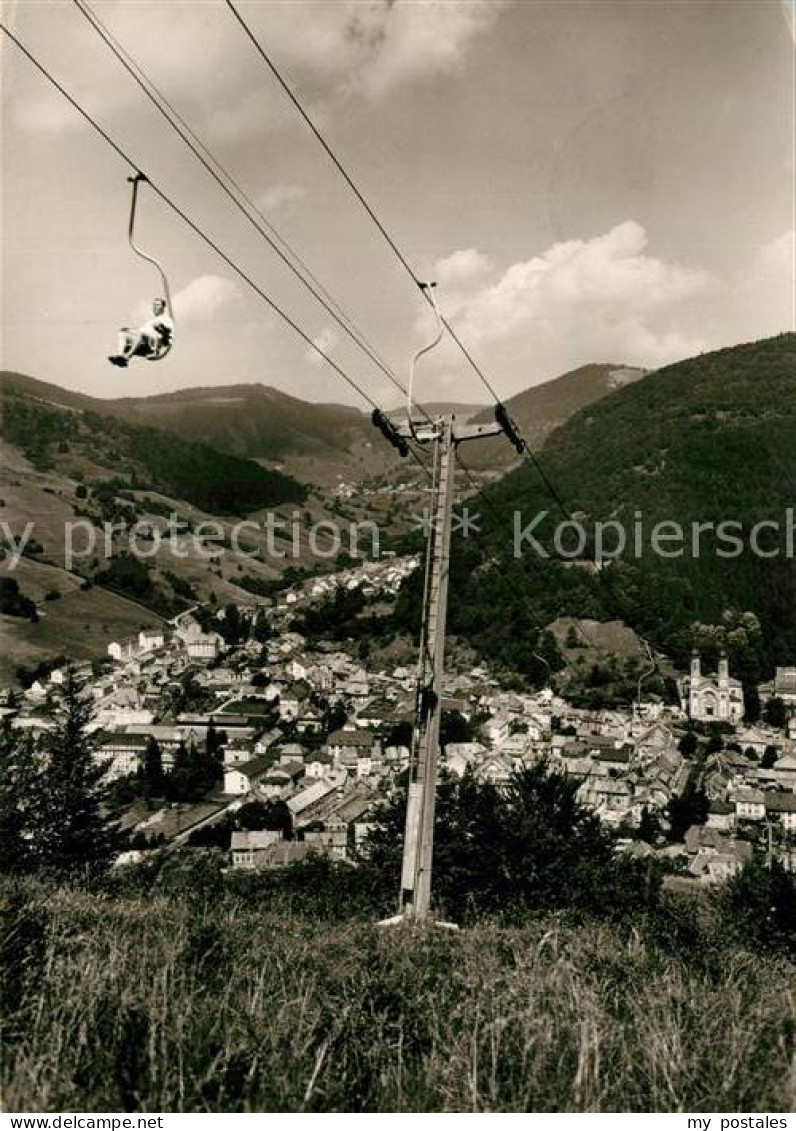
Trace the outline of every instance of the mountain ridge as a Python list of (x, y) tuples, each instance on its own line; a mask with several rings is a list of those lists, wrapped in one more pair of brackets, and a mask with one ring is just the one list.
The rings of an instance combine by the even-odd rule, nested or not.
[[(775, 663), (793, 663), (796, 658), (796, 566), (770, 529), (761, 544), (765, 553), (779, 546), (780, 554), (766, 558), (754, 552), (750, 533), (758, 522), (778, 522), (780, 539), (796, 485), (796, 332), (709, 352), (672, 364), (582, 409), (548, 437), (540, 458), (568, 513), (582, 517), (587, 530), (595, 520), (619, 522), (629, 532), (640, 523), (643, 551), (637, 556), (630, 538), (625, 556), (596, 573), (543, 564), (549, 592), (556, 592), (556, 607), (531, 569), (527, 553), (514, 563), (504, 554), (501, 565), (535, 605), (543, 624), (550, 622), (549, 612), (621, 618), (683, 663), (695, 641), (721, 642), (730, 649), (736, 671), (751, 680)], [(549, 550), (554, 526), (564, 517), (534, 471), (527, 464), (511, 472), (488, 490), (494, 507), (521, 514), (525, 523), (541, 510), (548, 516), (533, 534)], [(675, 522), (683, 531), (682, 552), (667, 558), (652, 546), (649, 532), (662, 522)], [(737, 556), (726, 556), (715, 526), (722, 522), (735, 523), (744, 548)], [(507, 631), (509, 623), (501, 612), (495, 631)], [(758, 629), (742, 619), (749, 613), (760, 623)], [(696, 525), (707, 524), (694, 542)], [(594, 554), (591, 541), (581, 557)], [(715, 626), (705, 633), (699, 625)]]
[[(218, 450), (283, 470), (302, 481), (329, 487), (342, 479), (359, 479), (391, 473), (395, 456), (371, 425), (370, 414), (351, 406), (310, 402), (260, 382), (218, 386), (197, 386), (143, 397), (129, 396), (103, 399), (79, 393), (18, 373), (0, 372), (0, 391), (9, 384), (38, 399), (171, 432), (186, 440), (208, 444)], [(534, 447), (573, 412), (613, 391), (611, 374), (629, 374), (629, 380), (639, 380), (646, 371), (616, 364), (585, 365), (525, 390), (506, 400), (506, 406)], [(515, 459), (510, 446), (498, 438), (481, 444), (469, 454), (478, 469), (505, 470)], [(453, 411), (462, 419), (475, 422), (492, 421), (494, 409), (489, 406), (440, 399), (417, 405), (430, 414)], [(405, 406), (395, 406), (388, 411), (397, 425), (405, 416)]]

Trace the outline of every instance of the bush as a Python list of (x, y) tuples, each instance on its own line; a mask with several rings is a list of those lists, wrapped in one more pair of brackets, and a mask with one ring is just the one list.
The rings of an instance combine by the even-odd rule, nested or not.
[(767, 867), (754, 858), (743, 866), (740, 872), (730, 879), (719, 895), (719, 906), (727, 932), (746, 943), (751, 943), (765, 950), (781, 950), (796, 958), (796, 878), (785, 870), (777, 860)]
[(38, 620), (35, 603), (31, 599), (23, 595), (16, 579), (7, 577), (0, 577), (0, 614), (9, 616), (34, 620)]
[[(567, 910), (570, 914), (620, 918), (655, 906), (662, 881), (657, 863), (616, 856), (614, 835), (604, 829), (596, 815), (577, 800), (577, 782), (542, 765), (515, 772), (506, 787), (498, 788), (467, 773), (460, 778), (443, 777), (438, 788), (434, 851), (434, 892), (440, 916), (465, 925), (488, 915), (509, 923), (522, 922), (530, 911)], [(377, 826), (363, 849), (369, 865), (381, 875), (384, 888), (395, 887), (399, 875), (405, 822), (406, 796), (403, 790), (373, 818)]]

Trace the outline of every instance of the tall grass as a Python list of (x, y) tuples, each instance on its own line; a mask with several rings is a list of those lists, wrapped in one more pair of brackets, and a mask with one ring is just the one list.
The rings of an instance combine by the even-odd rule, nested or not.
[(334, 925), (252, 908), (238, 898), (203, 904), (186, 897), (99, 897), (64, 889), (49, 892), (25, 886), (7, 897), (4, 939), (3, 1101), (7, 1111), (159, 1111), (777, 1111), (790, 1109), (796, 1100), (794, 966), (729, 947), (716, 962), (692, 962), (673, 956), (638, 935), (599, 925), (572, 927), (550, 918), (515, 930), (482, 926), (458, 934), (380, 930), (364, 923)]

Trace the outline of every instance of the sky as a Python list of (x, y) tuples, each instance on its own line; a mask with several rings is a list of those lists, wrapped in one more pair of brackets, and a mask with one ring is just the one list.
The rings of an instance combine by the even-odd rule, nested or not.
[[(239, 9), (421, 280), (436, 280), (439, 306), (503, 399), (588, 361), (657, 367), (696, 353), (795, 329), (794, 176), (796, 67), (793, 0), (240, 0)], [(130, 165), (120, 158), (2, 35), (2, 366), (96, 396), (151, 395), (187, 387), (262, 382), (306, 399), (366, 406), (363, 400), (145, 185), (136, 222), (138, 243), (163, 262), (174, 297), (177, 343), (165, 360), (117, 369), (108, 363), (119, 326), (143, 319), (159, 286), (156, 271), (133, 255), (127, 243)], [(91, 8), (243, 188), (405, 384), (411, 355), (434, 335), (433, 314), (222, 0), (94, 0)], [(119, 64), (72, 0), (5, 0), (2, 20), (158, 186), (382, 406), (400, 404), (400, 394), (289, 272), (212, 180)], [(489, 395), (452, 343), (446, 341), (417, 365), (416, 386), (421, 399), (488, 403)]]

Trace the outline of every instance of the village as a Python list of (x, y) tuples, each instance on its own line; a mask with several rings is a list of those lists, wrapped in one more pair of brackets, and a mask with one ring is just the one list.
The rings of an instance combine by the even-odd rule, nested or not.
[[(122, 818), (131, 846), (116, 863), (137, 862), (147, 853), (205, 844), (208, 829), (230, 827), (228, 867), (235, 870), (274, 869), (315, 854), (353, 863), (379, 805), (404, 781), (409, 762), (417, 672), (409, 665), (376, 670), (355, 645), (305, 637), (291, 627), (296, 613), (342, 590), (374, 599), (393, 596), (419, 562), (409, 557), (372, 562), (291, 587), (271, 606), (238, 610), (248, 630), (234, 643), (223, 631), (224, 610), (215, 614), (218, 632), (197, 609), (181, 614), (167, 627), (110, 644), (103, 664), (79, 663), (71, 669), (92, 699), (95, 752), (111, 784), (140, 779), (149, 751), (156, 747), (163, 774), (171, 773), (181, 750), (217, 750), (220, 777), (201, 799), (129, 803)], [(442, 768), (454, 776), (468, 772), (500, 788), (518, 768), (541, 763), (578, 781), (577, 797), (618, 834), (619, 851), (664, 860), (669, 886), (683, 888), (715, 885), (736, 873), (755, 852), (796, 872), (796, 668), (778, 668), (774, 680), (759, 687), (765, 722), (745, 724), (743, 690), (723, 656), (715, 674), (706, 674), (696, 652), (688, 673), (678, 680), (679, 704), (668, 704), (651, 695), (627, 708), (588, 709), (571, 705), (549, 685), (534, 692), (507, 691), (486, 664), (446, 676)], [(56, 667), (22, 692), (4, 691), (2, 714), (11, 727), (36, 735), (54, 726), (50, 710), (66, 672)], [(281, 805), (280, 828), (233, 827), (236, 813)]]

